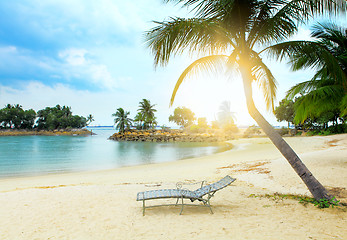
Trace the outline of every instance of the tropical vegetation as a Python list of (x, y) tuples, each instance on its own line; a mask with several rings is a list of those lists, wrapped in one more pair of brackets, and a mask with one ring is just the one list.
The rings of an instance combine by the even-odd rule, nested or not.
[(217, 115), (217, 123), (218, 121), (219, 128), (224, 129), (224, 131), (232, 133), (238, 131), (238, 129), (235, 124), (235, 118), (234, 114), (231, 110), (231, 104), (229, 101), (225, 101), (223, 102), (222, 102), (219, 108), (219, 111)]
[(35, 128), (37, 129), (52, 130), (56, 129), (77, 128), (81, 128), (85, 126), (87, 121), (84, 117), (76, 115), (72, 115), (71, 107), (57, 105), (54, 107), (47, 107), (44, 109), (40, 110), (36, 113), (33, 109), (25, 110), (18, 104), (14, 105), (8, 104), (2, 109), (0, 109), (0, 128), (26, 129), (31, 129)]
[[(296, 110), (299, 105), (299, 101), (302, 97), (298, 97), (294, 101), (286, 99), (282, 99), (278, 106), (275, 109), (275, 115), (278, 121), (288, 121), (288, 129), (281, 129), (280, 133), (286, 134), (288, 133), (290, 123), (294, 124), (295, 130), (304, 130), (309, 135), (326, 135), (342, 133), (347, 133), (347, 125), (344, 117), (339, 117), (340, 113), (336, 114), (330, 111), (323, 112), (316, 117), (312, 117), (306, 118), (303, 122), (294, 120), (297, 113)], [(337, 123), (337, 117), (341, 122), (342, 123)], [(301, 132), (294, 131), (296, 132), (301, 134)]]
[(279, 103), (279, 106), (276, 107), (274, 113), (276, 117), (278, 122), (286, 121), (288, 124), (288, 128), (290, 127), (290, 123), (294, 123), (294, 116), (295, 112), (294, 107), (294, 102), (291, 100), (286, 99), (282, 99)]
[(174, 109), (174, 114), (169, 116), (169, 121), (172, 122), (176, 123), (177, 125), (182, 127), (186, 127), (192, 124), (194, 124), (193, 123), (195, 119), (195, 115), (189, 108), (183, 107), (178, 107)]
[(148, 99), (142, 99), (142, 100), (139, 104), (138, 113), (135, 118), (134, 120), (137, 122), (139, 130), (140, 129), (145, 129), (154, 128), (157, 124), (156, 118), (155, 115), (156, 109), (154, 109), (155, 104), (152, 105)]
[[(296, 41), (279, 44), (273, 47), (272, 51), (275, 51), (277, 57), (282, 57), (286, 55), (290, 58), (290, 63), (294, 71), (306, 68), (312, 68), (317, 70), (314, 76), (309, 80), (298, 84), (292, 87), (287, 93), (286, 99), (282, 100), (275, 114), (279, 121), (285, 120), (286, 116), (291, 122), (296, 123), (296, 127), (315, 132), (321, 134), (342, 133), (347, 131), (345, 120), (347, 112), (347, 28), (337, 26), (336, 24), (329, 22), (327, 23), (318, 23), (313, 26), (311, 36), (316, 39), (313, 41)], [(283, 108), (289, 104), (289, 111)]]
[(247, 137), (246, 138), (253, 136), (262, 134), (261, 133), (260, 128), (254, 125), (252, 125), (248, 127), (245, 131), (243, 135), (243, 137)]
[(113, 117), (115, 117), (114, 122), (116, 125), (116, 129), (120, 130), (118, 131), (122, 133), (126, 130), (131, 128), (133, 121), (133, 120), (128, 117), (130, 114), (131, 113), (126, 111), (122, 108), (118, 108), (116, 112), (117, 113), (112, 114)]
[(166, 0), (165, 2), (183, 3), (183, 7), (193, 7), (192, 13), (196, 16), (191, 18), (172, 17), (169, 21), (155, 22), (157, 26), (146, 32), (146, 41), (154, 56), (155, 65), (165, 66), (174, 55), (182, 54), (185, 50), (191, 53), (196, 53), (200, 58), (187, 67), (178, 79), (171, 98), (171, 105), (179, 88), (184, 80), (199, 71), (204, 70), (215, 72), (221, 69), (228, 69), (227, 74), (238, 72), (242, 77), (248, 110), (249, 113), (285, 157), (307, 186), (315, 199), (332, 199), (327, 191), (310, 172), (293, 150), (263, 117), (257, 109), (254, 103), (252, 93), (252, 83), (256, 83), (263, 91), (267, 107), (273, 110), (276, 93), (276, 81), (270, 70), (263, 61), (258, 50), (262, 46), (268, 46), (275, 42), (281, 42), (296, 33), (298, 29), (298, 23), (304, 23), (317, 14), (346, 12), (346, 2), (342, 0), (274, 0), (270, 1), (258, 0)]
[(77, 115), (73, 115), (71, 111), (71, 107), (65, 106), (61, 107), (60, 105), (56, 105), (55, 107), (46, 107), (45, 109), (37, 111), (37, 115), (38, 119), (36, 123), (37, 123), (37, 128), (39, 129), (52, 130), (56, 129), (77, 128), (81, 128), (85, 126), (87, 121), (85, 117), (79, 116)]
[(17, 104), (15, 105), (7, 104), (4, 108), (0, 109), (0, 127), (3, 128), (27, 129), (31, 129), (34, 126), (36, 118), (36, 113), (33, 109), (25, 110), (23, 109), (21, 105)]
[(314, 121), (325, 122), (325, 128), (328, 127), (327, 122), (331, 121), (334, 125), (338, 124), (338, 119), (342, 124), (347, 114), (347, 28), (338, 26), (332, 22), (316, 23), (312, 28), (311, 37), (316, 39), (313, 41), (294, 41), (276, 45), (271, 50), (280, 58), (287, 55), (290, 59), (290, 63), (294, 71), (307, 68), (312, 68), (317, 70), (314, 76), (309, 80), (298, 84), (292, 87), (287, 93), (287, 99), (292, 100), (296, 97), (295, 104), (295, 114), (294, 121), (297, 123), (303, 123), (308, 120)]
[(87, 120), (86, 126), (87, 125), (91, 124), (94, 120), (95, 122), (94, 116), (91, 114), (90, 113), (87, 117), (86, 121)]

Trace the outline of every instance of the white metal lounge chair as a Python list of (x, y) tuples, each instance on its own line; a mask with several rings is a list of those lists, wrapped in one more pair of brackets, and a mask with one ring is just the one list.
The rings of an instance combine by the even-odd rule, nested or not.
[[(209, 207), (212, 215), (213, 213), (210, 203), (210, 199), (214, 196), (215, 192), (227, 186), (237, 179), (231, 177), (227, 175), (227, 176), (215, 183), (204, 186), (205, 181), (201, 181), (201, 187), (193, 191), (186, 189), (182, 189), (182, 183), (176, 183), (177, 189), (168, 189), (156, 190), (141, 192), (137, 193), (137, 201), (143, 201), (143, 215), (145, 215), (145, 209), (148, 208), (162, 206), (181, 205), (181, 209), (180, 214), (181, 216), (183, 209), (183, 207), (187, 205), (198, 206)], [(161, 199), (163, 198), (176, 198), (177, 200), (175, 204), (170, 204), (156, 205), (146, 206), (145, 203), (146, 200)], [(196, 200), (202, 201), (203, 205), (199, 204), (185, 204), (182, 199), (189, 199), (193, 202)], [(181, 204), (178, 203), (181, 198)]]

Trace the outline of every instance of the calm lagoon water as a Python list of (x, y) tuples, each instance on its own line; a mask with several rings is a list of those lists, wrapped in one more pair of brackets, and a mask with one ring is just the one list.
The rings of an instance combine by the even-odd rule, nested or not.
[(110, 169), (126, 166), (164, 162), (173, 161), (208, 155), (225, 150), (225, 147), (217, 144), (195, 143), (162, 143), (140, 142), (118, 142), (106, 139), (116, 131), (112, 130), (93, 129), (93, 132), (97, 134), (92, 136), (18, 136), (0, 137), (0, 178), (35, 175), (42, 175), (50, 173), (72, 172), (93, 170)]

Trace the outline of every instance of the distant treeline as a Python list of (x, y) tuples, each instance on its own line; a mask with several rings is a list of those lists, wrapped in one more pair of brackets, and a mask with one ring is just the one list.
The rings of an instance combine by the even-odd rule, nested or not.
[(87, 120), (85, 117), (71, 114), (71, 107), (57, 105), (54, 107), (47, 107), (44, 109), (40, 110), (36, 113), (33, 109), (24, 110), (20, 104), (14, 105), (9, 104), (0, 110), (0, 128), (5, 129), (13, 128), (18, 129), (34, 129), (32, 128), (47, 130), (61, 129), (72, 128), (81, 128), (86, 126)]

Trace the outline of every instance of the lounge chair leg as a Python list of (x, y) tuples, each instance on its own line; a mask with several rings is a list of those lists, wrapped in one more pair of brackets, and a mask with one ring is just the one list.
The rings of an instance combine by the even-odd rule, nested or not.
[(211, 213), (211, 214), (215, 214), (214, 213), (212, 210), (212, 209), (210, 205), (209, 206)]
[(208, 207), (210, 208), (211, 214), (213, 214), (212, 208), (211, 207), (209, 199), (207, 202)]
[(184, 205), (183, 201), (183, 197), (181, 198), (182, 200), (182, 205), (180, 213), (180, 216), (182, 214)]
[(175, 206), (176, 204), (177, 206), (179, 199), (180, 198), (177, 198)]
[(143, 216), (145, 216), (145, 200), (143, 200)]

